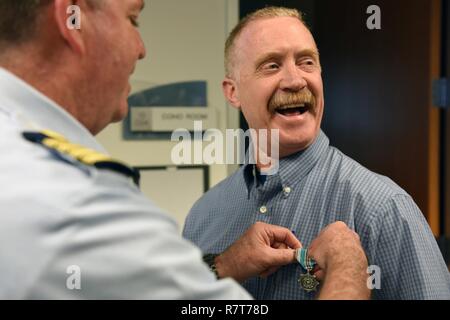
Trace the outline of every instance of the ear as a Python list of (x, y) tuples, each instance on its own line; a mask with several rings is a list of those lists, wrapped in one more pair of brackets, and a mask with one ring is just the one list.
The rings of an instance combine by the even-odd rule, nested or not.
[(238, 89), (236, 83), (233, 79), (229, 78), (225, 78), (222, 83), (222, 89), (225, 97), (232, 106), (238, 109), (240, 109), (241, 106)]
[[(82, 1), (84, 5), (84, 0), (54, 0), (54, 16), (57, 27), (60, 34), (65, 40), (69, 47), (74, 51), (79, 54), (84, 54), (85, 50), (85, 45), (81, 30), (82, 30), (83, 26), (81, 23), (82, 15), (82, 8), (87, 10), (87, 6), (80, 7)], [(72, 23), (75, 21), (79, 23), (79, 27)]]

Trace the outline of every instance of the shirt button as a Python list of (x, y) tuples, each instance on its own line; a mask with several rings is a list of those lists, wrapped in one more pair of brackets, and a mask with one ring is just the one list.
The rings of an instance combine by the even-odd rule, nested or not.
[(284, 186), (283, 191), (285, 195), (286, 196), (287, 196), (291, 193), (292, 189), (289, 187), (285, 187)]
[(262, 214), (268, 213), (267, 212), (267, 207), (266, 206), (262, 206), (259, 208), (259, 212)]

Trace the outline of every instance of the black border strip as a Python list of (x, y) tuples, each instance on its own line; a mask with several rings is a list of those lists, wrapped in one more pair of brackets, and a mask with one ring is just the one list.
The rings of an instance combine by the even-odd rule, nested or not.
[(209, 166), (207, 165), (183, 165), (179, 166), (175, 165), (168, 165), (166, 166), (137, 166), (133, 167), (140, 172), (144, 170), (166, 170), (170, 168), (175, 168), (178, 170), (183, 170), (202, 169), (203, 171), (203, 188), (204, 192), (208, 191), (210, 187), (209, 172)]

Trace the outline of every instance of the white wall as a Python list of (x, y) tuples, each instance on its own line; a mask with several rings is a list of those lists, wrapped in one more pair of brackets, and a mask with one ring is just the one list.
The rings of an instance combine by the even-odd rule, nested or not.
[[(228, 33), (238, 20), (238, 0), (152, 0), (146, 2), (146, 6), (139, 20), (141, 33), (147, 49), (147, 56), (145, 60), (139, 62), (136, 70), (131, 79), (132, 93), (157, 85), (183, 81), (200, 80), (206, 80), (208, 84), (208, 107), (217, 110), (217, 128), (224, 131), (228, 128), (239, 128), (239, 115), (237, 111), (227, 105), (222, 95), (221, 84), (224, 75), (223, 66), (223, 48)], [(134, 166), (149, 166), (172, 165), (170, 154), (175, 142), (151, 140), (147, 141), (124, 141), (122, 137), (122, 124), (116, 124), (110, 126), (97, 137), (113, 157), (120, 159)], [(186, 202), (193, 202), (188, 199), (182, 199), (184, 193), (174, 192), (172, 196), (174, 202), (180, 204), (174, 215), (181, 227), (190, 207), (186, 207)], [(214, 185), (226, 177), (237, 166), (213, 165), (210, 168), (210, 185)], [(147, 194), (158, 204), (164, 207), (164, 203), (157, 194)]]

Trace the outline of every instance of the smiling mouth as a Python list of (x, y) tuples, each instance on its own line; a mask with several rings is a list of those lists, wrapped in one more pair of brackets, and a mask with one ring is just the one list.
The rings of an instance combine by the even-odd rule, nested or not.
[(292, 105), (282, 106), (275, 109), (275, 112), (280, 114), (284, 116), (296, 116), (301, 115), (305, 113), (310, 109), (310, 105), (308, 104), (302, 104), (300, 105)]

